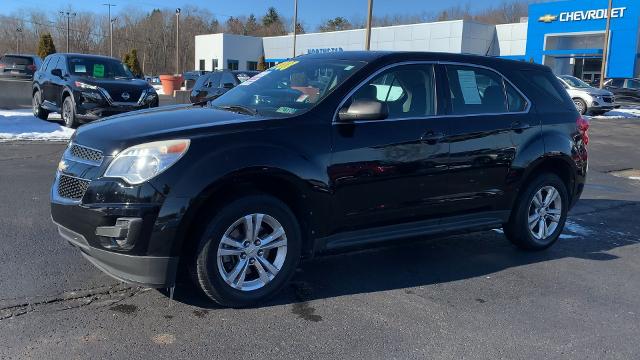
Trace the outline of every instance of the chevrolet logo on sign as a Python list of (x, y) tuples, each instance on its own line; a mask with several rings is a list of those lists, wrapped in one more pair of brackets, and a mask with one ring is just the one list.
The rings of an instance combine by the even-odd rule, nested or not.
[(557, 20), (557, 16), (552, 15), (548, 14), (547, 15), (541, 16), (538, 20), (539, 22), (550, 23), (556, 20)]

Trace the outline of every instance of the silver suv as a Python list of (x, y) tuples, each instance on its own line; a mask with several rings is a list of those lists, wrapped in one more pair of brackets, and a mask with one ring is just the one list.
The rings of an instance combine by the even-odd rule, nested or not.
[(596, 115), (601, 115), (615, 108), (614, 102), (615, 100), (614, 95), (610, 91), (593, 87), (580, 79), (569, 75), (562, 75), (558, 77), (572, 99), (578, 111), (581, 115), (589, 114)]

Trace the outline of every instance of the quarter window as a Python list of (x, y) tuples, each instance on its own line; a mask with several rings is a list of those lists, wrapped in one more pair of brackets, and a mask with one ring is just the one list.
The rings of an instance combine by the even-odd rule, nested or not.
[(433, 69), (433, 65), (405, 65), (390, 69), (377, 76), (366, 84), (360, 87), (352, 96), (346, 104), (347, 106), (354, 101), (362, 100), (379, 101), (387, 104), (389, 112), (388, 119), (431, 116), (436, 114)]
[(527, 102), (519, 92), (509, 83), (505, 81), (506, 87), (506, 92), (507, 96), (508, 108), (509, 112), (520, 112), (525, 111), (527, 106)]
[(496, 73), (487, 69), (464, 66), (450, 66), (446, 66), (450, 90), (451, 109), (451, 113), (455, 115), (476, 114), (503, 113), (508, 111), (505, 99), (505, 93), (503, 85), (502, 77)]

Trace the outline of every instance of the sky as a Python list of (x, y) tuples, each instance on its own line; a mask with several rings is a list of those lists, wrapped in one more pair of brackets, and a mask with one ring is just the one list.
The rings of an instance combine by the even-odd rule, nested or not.
[[(117, 14), (127, 8), (133, 7), (149, 11), (155, 8), (172, 8), (183, 7), (188, 4), (207, 9), (218, 16), (221, 22), (225, 21), (228, 16), (239, 16), (253, 13), (258, 17), (264, 14), (269, 6), (273, 6), (285, 17), (293, 17), (293, 0), (204, 0), (196, 1), (174, 0), (155, 1), (151, 0), (134, 1), (118, 0), (0, 0), (0, 15), (11, 15), (21, 9), (37, 9), (54, 12), (67, 8), (71, 5), (76, 11), (89, 11), (106, 13), (108, 8), (102, 4), (109, 2), (116, 5), (111, 12)], [(298, 0), (298, 19), (308, 28), (313, 29), (324, 20), (339, 16), (364, 19), (367, 11), (367, 0)], [(433, 13), (452, 6), (470, 4), (472, 11), (500, 4), (505, 0), (374, 0), (374, 15), (378, 16), (416, 13), (420, 14), (424, 12)]]

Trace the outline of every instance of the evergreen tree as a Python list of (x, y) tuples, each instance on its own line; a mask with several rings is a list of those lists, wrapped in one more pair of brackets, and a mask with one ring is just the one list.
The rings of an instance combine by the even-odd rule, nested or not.
[(125, 54), (123, 61), (123, 63), (127, 66), (134, 76), (138, 78), (142, 78), (143, 74), (141, 68), (138, 58), (136, 49), (132, 49), (130, 53)]
[(50, 33), (44, 33), (40, 36), (37, 53), (39, 57), (43, 59), (47, 56), (51, 54), (56, 53), (56, 49), (51, 35)]
[(266, 66), (265, 59), (264, 55), (261, 55), (258, 61), (257, 68), (258, 71), (262, 71), (266, 70)]
[(265, 15), (262, 19), (263, 26), (268, 27), (274, 24), (280, 23), (281, 21), (279, 15), (277, 11), (274, 7), (270, 7)]

